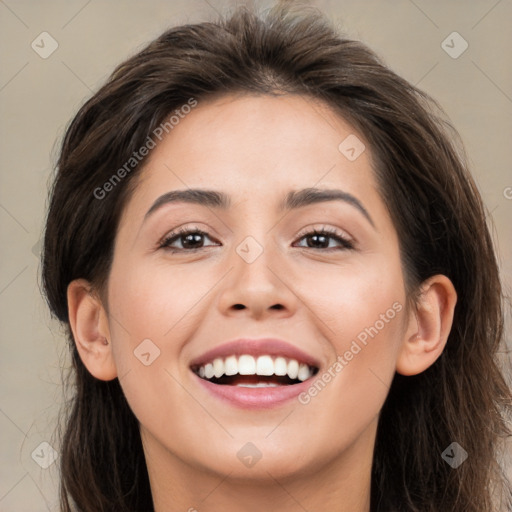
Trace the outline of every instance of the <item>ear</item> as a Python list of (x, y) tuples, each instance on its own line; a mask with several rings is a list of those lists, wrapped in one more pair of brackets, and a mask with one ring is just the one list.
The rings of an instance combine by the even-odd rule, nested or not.
[(455, 289), (449, 278), (443, 275), (435, 275), (424, 282), (421, 287), (420, 295), (415, 305), (411, 308), (409, 323), (404, 340), (397, 359), (396, 370), (400, 374), (408, 376), (421, 373), (433, 364), (444, 350), (452, 325), (457, 296)]
[(117, 377), (117, 371), (113, 357), (111, 340), (107, 314), (97, 294), (93, 293), (91, 284), (86, 279), (77, 279), (68, 284), (67, 293), (69, 320), (75, 343), (81, 359), (89, 372), (98, 379), (108, 381)]

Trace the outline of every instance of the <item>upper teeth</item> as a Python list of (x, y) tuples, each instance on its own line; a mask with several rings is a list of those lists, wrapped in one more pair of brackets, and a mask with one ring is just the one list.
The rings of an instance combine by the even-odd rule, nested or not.
[(313, 376), (315, 369), (306, 364), (300, 363), (294, 359), (286, 359), (283, 357), (275, 357), (274, 359), (269, 355), (263, 355), (256, 358), (250, 355), (241, 355), (237, 357), (233, 355), (225, 358), (216, 358), (210, 363), (203, 365), (198, 368), (198, 376), (208, 379), (215, 377), (220, 379), (223, 375), (230, 376), (238, 374), (240, 375), (281, 376), (287, 375), (291, 379), (298, 379), (303, 381)]

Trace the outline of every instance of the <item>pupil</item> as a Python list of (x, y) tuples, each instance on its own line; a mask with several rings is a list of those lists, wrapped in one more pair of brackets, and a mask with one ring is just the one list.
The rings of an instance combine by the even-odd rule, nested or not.
[(311, 235), (311, 238), (314, 240), (319, 241), (317, 240), (322, 239), (322, 241), (321, 243), (324, 248), (326, 240), (327, 237), (324, 235)]
[(185, 236), (183, 246), (185, 247), (189, 247), (194, 245), (194, 243), (198, 243), (201, 242), (202, 235), (197, 233), (195, 234), (189, 234)]

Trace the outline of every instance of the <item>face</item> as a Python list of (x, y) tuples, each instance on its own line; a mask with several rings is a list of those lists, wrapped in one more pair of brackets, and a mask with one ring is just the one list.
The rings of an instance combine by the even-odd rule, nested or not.
[[(378, 417), (396, 368), (396, 361), (406, 326), (404, 285), (397, 235), (378, 191), (371, 167), (371, 154), (363, 136), (325, 105), (299, 96), (227, 96), (201, 103), (182, 119), (151, 153), (132, 196), (126, 206), (119, 225), (108, 289), (108, 319), (114, 360), (124, 393), (139, 422), (146, 452), (155, 460), (175, 460), (194, 468), (242, 476), (248, 473), (247, 457), (262, 457), (250, 470), (251, 477), (269, 472), (276, 477), (313, 472), (323, 466), (371, 452)], [(225, 196), (225, 204), (203, 198), (199, 202), (165, 200), (166, 193), (203, 189)], [(330, 199), (300, 192), (305, 189), (339, 193)]]

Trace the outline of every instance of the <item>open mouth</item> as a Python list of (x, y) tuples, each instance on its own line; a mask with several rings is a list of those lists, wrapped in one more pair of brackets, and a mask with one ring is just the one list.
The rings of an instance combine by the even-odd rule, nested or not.
[(244, 354), (239, 356), (233, 355), (223, 358), (216, 358), (211, 362), (191, 367), (192, 371), (201, 378), (214, 384), (232, 386), (255, 388), (287, 386), (301, 383), (311, 378), (318, 372), (318, 368), (289, 358), (264, 355), (256, 357)]

